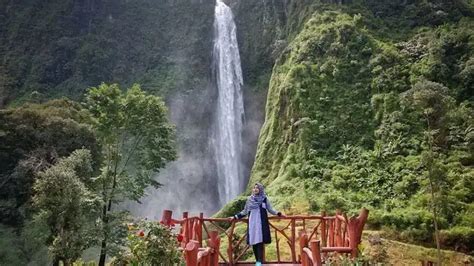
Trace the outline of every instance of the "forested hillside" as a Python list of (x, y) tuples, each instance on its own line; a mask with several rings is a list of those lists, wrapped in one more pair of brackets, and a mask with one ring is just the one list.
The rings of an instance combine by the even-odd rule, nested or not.
[(186, 0), (170, 1), (108, 1), (104, 0), (66, 1), (42, 1), (32, 0), (19, 2), (6, 0), (0, 2), (0, 53), (2, 57), (0, 68), (0, 106), (12, 102), (17, 102), (29, 97), (32, 92), (38, 92), (46, 98), (64, 96), (79, 98), (88, 87), (95, 86), (103, 82), (114, 82), (129, 85), (135, 82), (141, 83), (144, 88), (163, 94), (177, 88), (191, 89), (204, 83), (209, 74), (214, 1), (190, 1)]
[[(282, 7), (271, 6), (280, 23), (279, 11), (284, 15), (280, 42), (287, 41), (288, 45), (279, 56), (273, 69), (268, 92), (265, 123), (261, 131), (250, 186), (258, 180), (268, 185), (270, 195), (276, 198), (278, 206), (293, 213), (340, 209), (354, 211), (364, 206), (371, 210), (370, 227), (384, 229), (387, 235), (415, 243), (434, 243), (433, 203), (439, 216), (442, 246), (472, 253), (474, 240), (473, 199), (474, 192), (473, 145), (474, 138), (473, 30), (472, 7), (461, 1), (355, 1), (349, 4), (335, 5), (290, 3)], [(300, 16), (292, 15), (294, 8), (300, 8)], [(307, 18), (301, 27), (296, 26), (301, 18)]]
[[(225, 206), (217, 215), (227, 217), (241, 210), (255, 181), (263, 183), (276, 208), (287, 214), (330, 212), (340, 209), (351, 214), (364, 207), (370, 210), (368, 228), (382, 232), (384, 237), (431, 247), (436, 246), (435, 221), (441, 247), (473, 255), (474, 237), (474, 1), (465, 0), (226, 0), (234, 12), (244, 83), (243, 165), (250, 181), (245, 194)], [(201, 193), (200, 208), (216, 209), (216, 167), (211, 147), (214, 140), (211, 133), (217, 96), (212, 61), (215, 0), (29, 0), (25, 1), (3, 0), (0, 4), (0, 189), (0, 247), (0, 265), (47, 264), (79, 260), (86, 250), (92, 249), (90, 259), (98, 259), (99, 249), (120, 261), (140, 262), (140, 258), (120, 252), (140, 243), (141, 231), (127, 224), (131, 218), (114, 204), (126, 201), (137, 201), (132, 210), (140, 215), (155, 210), (155, 205), (162, 202), (161, 191), (169, 192), (175, 205), (186, 209), (189, 194), (162, 187), (153, 200), (142, 203), (147, 187), (161, 187), (153, 176), (170, 161), (179, 158), (162, 172), (164, 180), (175, 180), (178, 188), (191, 187), (190, 193)], [(160, 247), (175, 252), (174, 237), (158, 225), (144, 222), (143, 226), (167, 239)], [(173, 253), (169, 261), (179, 261), (179, 253)], [(137, 146), (140, 152), (126, 157)]]

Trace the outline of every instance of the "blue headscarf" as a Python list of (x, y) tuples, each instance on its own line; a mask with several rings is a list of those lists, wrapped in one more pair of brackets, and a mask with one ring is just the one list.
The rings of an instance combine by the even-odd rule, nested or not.
[(259, 208), (265, 199), (266, 197), (266, 195), (264, 191), (264, 187), (262, 184), (258, 183), (254, 184), (258, 187), (259, 191), (260, 192), (256, 195), (252, 193), (251, 197), (250, 195), (247, 201), (248, 207), (250, 210)]

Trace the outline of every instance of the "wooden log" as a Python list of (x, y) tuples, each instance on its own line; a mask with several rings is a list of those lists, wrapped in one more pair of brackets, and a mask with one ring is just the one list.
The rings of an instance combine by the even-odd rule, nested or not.
[(313, 261), (313, 265), (316, 266), (322, 266), (321, 249), (319, 240), (314, 240), (310, 242), (310, 246), (312, 253)]
[(357, 216), (358, 222), (357, 228), (356, 235), (357, 233), (357, 238), (356, 240), (358, 244), (362, 241), (361, 240), (363, 229), (368, 218), (369, 211), (367, 210), (368, 209), (362, 208), (360, 212), (358, 218)]
[(199, 243), (196, 241), (191, 240), (190, 242), (186, 244), (185, 250), (185, 254), (186, 266), (198, 266), (198, 253)]
[[(336, 246), (340, 247), (343, 246), (343, 242), (341, 230), (341, 223), (340, 219), (336, 219), (335, 222), (335, 230)], [(341, 215), (341, 211), (340, 210), (336, 210), (336, 215)]]
[(327, 246), (332, 247), (334, 246), (335, 225), (334, 226), (335, 220), (330, 220), (329, 223), (329, 245)]
[(188, 216), (188, 212), (183, 212), (183, 223), (181, 228), (183, 237), (184, 237), (184, 241), (183, 242), (184, 244), (188, 243), (190, 239), (189, 235)]
[(357, 218), (353, 217), (351, 217), (348, 222), (347, 226), (349, 237), (349, 246), (351, 249), (351, 257), (353, 258), (357, 257), (358, 253), (358, 247), (357, 234), (358, 222)]
[(211, 253), (211, 249), (212, 248), (208, 247), (204, 249), (199, 251), (197, 257), (197, 261), (199, 266), (209, 266), (210, 257)]
[(201, 212), (199, 216), (199, 225), (197, 229), (198, 229), (198, 240), (200, 244), (200, 246), (202, 246), (203, 236), (202, 237), (203, 233), (203, 230), (202, 225), (203, 227), (203, 222), (204, 214)]
[(196, 240), (194, 238), (194, 231), (193, 224), (194, 226), (193, 220), (192, 218), (188, 218), (187, 223), (188, 237), (188, 241)]
[(326, 229), (326, 220), (323, 218), (326, 217), (326, 212), (322, 210), (321, 215), (323, 217), (321, 221), (321, 226), (320, 231), (321, 229), (321, 245), (322, 247), (326, 247), (327, 246), (326, 243), (327, 238)]
[(302, 266), (309, 266), (308, 259), (307, 261), (307, 256), (304, 251), (304, 248), (306, 248), (308, 243), (308, 239), (307, 235), (305, 231), (300, 231), (299, 236), (299, 240), (300, 254)]
[(162, 216), (162, 218), (160, 222), (161, 223), (166, 226), (171, 226), (172, 222), (172, 211), (170, 210), (164, 210)]
[(219, 236), (218, 231), (210, 231), (209, 234), (208, 246), (212, 248), (212, 252), (210, 261), (210, 265), (213, 266), (218, 266), (219, 258), (220, 240)]
[(194, 240), (198, 241), (198, 244), (199, 242), (201, 247), (201, 242), (199, 241), (200, 235), (199, 229), (201, 228), (200, 221), (198, 218), (194, 218), (192, 219), (193, 221), (192, 238)]

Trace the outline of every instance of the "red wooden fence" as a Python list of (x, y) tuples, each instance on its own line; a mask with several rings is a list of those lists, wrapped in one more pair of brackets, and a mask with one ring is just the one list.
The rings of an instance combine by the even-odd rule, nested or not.
[[(269, 217), (269, 223), (274, 235), (273, 240), (276, 245), (276, 260), (269, 261), (264, 258), (264, 263), (300, 263), (304, 266), (308, 265), (320, 265), (329, 252), (348, 253), (354, 259), (358, 254), (358, 245), (361, 240), (362, 231), (368, 216), (368, 211), (364, 207), (358, 216), (348, 218), (338, 210), (334, 215), (330, 216), (323, 212), (319, 215), (275, 217)], [(202, 213), (198, 216), (189, 217), (187, 213), (183, 213), (183, 218), (179, 220), (172, 219), (172, 211), (166, 210), (163, 214), (162, 223), (167, 225), (180, 224), (180, 234), (184, 237), (181, 246), (188, 266), (203, 265), (217, 265), (221, 263), (232, 265), (242, 262), (242, 258), (249, 248), (248, 244), (242, 248), (247, 235), (239, 236), (235, 233), (236, 223), (248, 223), (248, 219), (233, 220), (225, 218), (205, 218)], [(220, 252), (220, 236), (227, 239), (228, 247), (226, 252)], [(286, 244), (290, 252), (289, 258), (282, 258), (281, 249), (282, 244)], [(203, 237), (208, 239), (206, 248), (203, 247)], [(223, 222), (229, 226), (221, 226)], [(296, 232), (298, 228), (298, 237)]]

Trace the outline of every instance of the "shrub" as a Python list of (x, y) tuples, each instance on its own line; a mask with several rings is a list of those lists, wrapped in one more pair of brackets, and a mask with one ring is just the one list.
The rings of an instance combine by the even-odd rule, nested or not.
[(453, 247), (457, 251), (474, 254), (474, 228), (465, 226), (457, 226), (447, 230), (440, 230), (440, 241), (442, 246), (447, 247)]
[(129, 231), (127, 239), (127, 243), (128, 249), (115, 259), (112, 265), (125, 265), (129, 264), (136, 265), (173, 265), (181, 263), (181, 254), (178, 249), (177, 235), (169, 228), (155, 222), (143, 221), (139, 221), (138, 223), (129, 225)]

